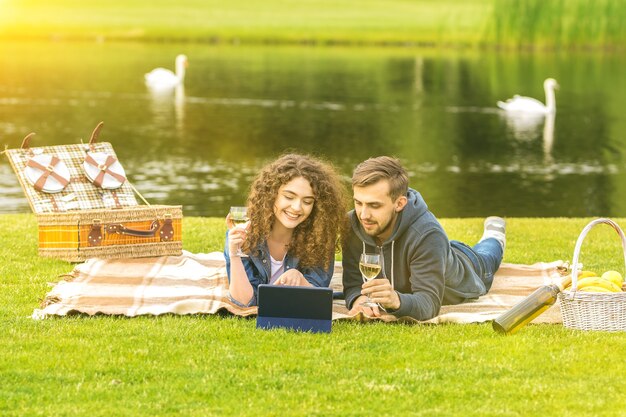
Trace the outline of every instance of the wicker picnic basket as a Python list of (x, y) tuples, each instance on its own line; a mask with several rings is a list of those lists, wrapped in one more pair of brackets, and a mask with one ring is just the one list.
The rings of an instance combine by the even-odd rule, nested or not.
[[(182, 251), (182, 206), (150, 205), (126, 178), (111, 143), (96, 141), (103, 124), (99, 123), (92, 133), (89, 143), (31, 147), (30, 140), (32, 133), (23, 140), (21, 148), (4, 150), (38, 221), (39, 256), (61, 259), (72, 262), (80, 262), (92, 257), (111, 258), (148, 257), (170, 255), (180, 255)], [(139, 205), (135, 194), (142, 198), (146, 205)]]
[(599, 224), (606, 224), (612, 227), (620, 237), (626, 266), (626, 237), (618, 224), (608, 218), (600, 218), (590, 222), (581, 232), (576, 243), (572, 263), (572, 284), (570, 288), (559, 293), (559, 297), (564, 327), (582, 330), (626, 331), (626, 292), (602, 293), (577, 291), (577, 286), (580, 250), (584, 239), (588, 232), (595, 226)]

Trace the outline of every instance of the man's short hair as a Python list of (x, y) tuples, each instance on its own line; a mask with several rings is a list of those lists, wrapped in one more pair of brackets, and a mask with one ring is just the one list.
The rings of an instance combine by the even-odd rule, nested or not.
[(375, 184), (382, 180), (387, 180), (390, 185), (389, 195), (394, 202), (399, 197), (408, 193), (408, 175), (398, 159), (386, 156), (381, 156), (368, 159), (359, 164), (354, 170), (352, 178), (352, 187), (363, 187)]

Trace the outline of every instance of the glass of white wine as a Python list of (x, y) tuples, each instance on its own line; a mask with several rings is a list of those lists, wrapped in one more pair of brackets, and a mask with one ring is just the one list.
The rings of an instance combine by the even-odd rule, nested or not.
[[(381, 271), (382, 267), (381, 259), (380, 254), (370, 254), (362, 253), (360, 258), (359, 267), (364, 282), (367, 282), (377, 277)], [(374, 307), (378, 305), (372, 301), (368, 295), (366, 302), (361, 304), (368, 307)]]
[[(249, 218), (247, 212), (247, 207), (243, 206), (231, 206), (230, 209), (230, 220), (234, 228), (244, 229), (248, 226), (249, 222)], [(246, 257), (248, 256), (239, 248), (237, 252), (237, 256), (242, 257)]]

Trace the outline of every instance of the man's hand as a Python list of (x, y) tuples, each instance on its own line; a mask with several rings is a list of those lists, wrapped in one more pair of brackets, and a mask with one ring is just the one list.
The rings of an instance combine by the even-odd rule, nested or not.
[(394, 310), (400, 309), (400, 299), (397, 293), (393, 288), (389, 280), (385, 278), (382, 279), (373, 279), (363, 284), (361, 294), (369, 297), (371, 301), (380, 305), (384, 308), (388, 308)]
[(357, 298), (353, 303), (353, 307), (349, 312), (349, 314), (356, 314), (359, 312), (363, 312), (366, 316), (373, 317), (380, 317), (381, 313), (379, 307), (371, 307), (363, 306), (362, 304), (367, 301), (367, 297), (362, 295)]
[(274, 283), (274, 285), (297, 286), (312, 286), (305, 278), (301, 272), (296, 269), (290, 269), (281, 275)]

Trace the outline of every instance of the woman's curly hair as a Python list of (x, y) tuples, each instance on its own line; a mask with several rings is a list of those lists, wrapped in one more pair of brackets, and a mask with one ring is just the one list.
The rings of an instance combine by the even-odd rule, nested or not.
[(253, 181), (247, 202), (250, 224), (247, 238), (242, 247), (245, 252), (249, 252), (263, 243), (268, 238), (275, 220), (274, 207), (280, 187), (299, 177), (306, 179), (311, 186), (315, 200), (310, 215), (294, 229), (288, 252), (299, 259), (299, 265), (303, 267), (329, 267), (332, 260), (332, 255), (338, 247), (338, 234), (344, 225), (346, 214), (346, 195), (339, 176), (330, 164), (311, 156), (296, 154), (286, 154), (264, 167)]

